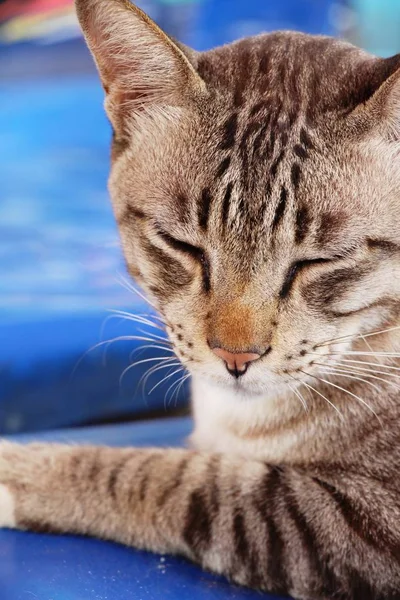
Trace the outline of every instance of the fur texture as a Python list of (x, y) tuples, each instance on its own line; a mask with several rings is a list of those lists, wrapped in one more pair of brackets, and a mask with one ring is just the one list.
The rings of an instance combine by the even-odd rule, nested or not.
[[(193, 450), (121, 450), (40, 445), (26, 448), (7, 444), (0, 446), (0, 524), (37, 530), (86, 533), (157, 551), (179, 553), (242, 584), (310, 600), (394, 600), (400, 598), (400, 406), (400, 230), (399, 219), (400, 168), (400, 56), (381, 60), (341, 41), (291, 32), (262, 35), (200, 54), (179, 46), (127, 0), (77, 0), (78, 17), (97, 64), (106, 93), (106, 109), (114, 129), (110, 191), (128, 268), (160, 311), (175, 353), (192, 375), (195, 428), (192, 438)], [(260, 354), (241, 376), (231, 373), (212, 350), (217, 347), (230, 352)]]

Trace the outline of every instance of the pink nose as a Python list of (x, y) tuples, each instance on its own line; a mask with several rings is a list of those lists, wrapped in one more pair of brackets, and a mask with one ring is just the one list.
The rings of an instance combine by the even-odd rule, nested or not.
[(219, 357), (223, 359), (229, 372), (233, 375), (237, 377), (244, 374), (248, 367), (249, 363), (258, 360), (261, 356), (260, 354), (248, 352), (249, 353), (233, 353), (226, 350), (222, 348), (212, 348), (213, 352)]

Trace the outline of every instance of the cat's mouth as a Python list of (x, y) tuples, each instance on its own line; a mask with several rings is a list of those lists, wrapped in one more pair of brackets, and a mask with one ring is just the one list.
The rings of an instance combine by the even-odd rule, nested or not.
[(218, 373), (206, 374), (208, 379), (219, 387), (237, 395), (247, 398), (253, 396), (266, 396), (275, 395), (288, 390), (290, 381), (289, 376), (284, 376), (268, 369), (264, 369), (262, 374), (255, 372), (251, 367), (245, 373), (238, 377), (231, 374)]

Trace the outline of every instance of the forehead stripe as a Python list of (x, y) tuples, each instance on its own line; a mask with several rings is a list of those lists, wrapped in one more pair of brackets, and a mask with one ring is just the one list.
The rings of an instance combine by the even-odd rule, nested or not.
[(233, 183), (229, 182), (226, 189), (222, 205), (222, 214), (221, 216), (224, 230), (228, 222), (229, 214), (231, 199), (233, 188)]
[(202, 191), (199, 205), (198, 206), (198, 220), (200, 228), (204, 230), (207, 230), (210, 213), (212, 198), (211, 194), (210, 189), (206, 187)]
[(217, 178), (221, 178), (225, 173), (229, 167), (230, 166), (231, 158), (232, 157), (228, 156), (221, 162), (218, 168), (216, 175)]
[(147, 218), (144, 212), (129, 205), (127, 205), (122, 215), (118, 219), (118, 224), (121, 226), (132, 224), (134, 221), (141, 220)]
[(292, 167), (291, 174), (291, 180), (292, 184), (295, 189), (298, 187), (300, 181), (301, 169), (299, 164), (298, 163), (294, 163)]
[(274, 218), (272, 225), (272, 233), (276, 230), (280, 223), (284, 215), (285, 210), (286, 206), (287, 194), (285, 187), (282, 187), (279, 201), (276, 210)]
[(296, 156), (302, 160), (303, 160), (307, 159), (309, 155), (306, 148), (303, 146), (299, 144), (296, 144), (293, 149), (295, 154), (298, 155)]
[(314, 149), (314, 145), (309, 135), (306, 130), (303, 127), (300, 132), (300, 141), (303, 146), (308, 149)]
[(307, 234), (309, 230), (312, 220), (309, 210), (305, 206), (301, 206), (297, 211), (296, 215), (295, 232), (295, 240), (298, 245), (303, 241)]
[(277, 173), (278, 168), (283, 159), (285, 154), (284, 150), (281, 150), (279, 154), (272, 164), (270, 170), (272, 178), (273, 177), (275, 177)]
[(237, 128), (237, 124), (238, 118), (237, 113), (234, 113), (227, 119), (223, 126), (223, 139), (218, 147), (222, 150), (230, 149), (234, 146), (236, 139)]

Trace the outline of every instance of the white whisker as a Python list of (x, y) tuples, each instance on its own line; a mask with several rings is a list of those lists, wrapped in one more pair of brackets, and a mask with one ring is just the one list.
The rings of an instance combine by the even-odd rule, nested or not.
[(182, 387), (187, 380), (191, 375), (192, 374), (188, 373), (184, 375), (183, 375), (177, 388), (176, 389), (176, 394), (175, 407), (176, 407), (179, 396), (180, 390), (181, 392)]
[[(164, 406), (165, 410), (167, 410), (167, 406), (169, 406), (169, 402), (167, 402), (168, 396), (168, 395), (170, 392), (170, 390), (173, 394), (172, 390), (173, 390), (175, 386), (179, 384), (180, 380), (178, 378), (178, 380), (173, 382), (169, 387), (165, 395), (164, 400)], [(173, 395), (172, 397), (171, 395), (171, 401), (172, 399)]]
[(118, 282), (129, 291), (134, 293), (137, 295), (148, 304), (154, 308), (156, 310), (157, 310), (157, 306), (152, 302), (142, 293), (136, 288), (133, 285), (130, 281), (128, 281), (120, 272), (119, 277), (119, 281), (117, 277)]
[(172, 348), (168, 345), (155, 344), (153, 343), (154, 344), (150, 344), (143, 346), (139, 347), (138, 350), (141, 350), (149, 348), (154, 349), (158, 349), (163, 350), (171, 354), (173, 352)]
[(128, 371), (137, 366), (143, 364), (150, 362), (159, 361), (170, 361), (172, 357), (153, 357), (145, 359), (136, 362), (132, 364), (125, 368), (120, 377), (119, 382), (121, 386), (123, 378), (125, 376)]
[(181, 363), (175, 363), (173, 364), (180, 365), (180, 368), (171, 373), (172, 374), (167, 374), (166, 376), (153, 386), (149, 392), (149, 395), (158, 387), (168, 379), (175, 375), (176, 373), (181, 372), (183, 368), (182, 365), (179, 364)]
[(140, 327), (139, 332), (145, 335), (152, 337), (150, 338), (156, 341), (160, 341), (168, 344), (171, 346), (172, 346), (171, 342), (169, 340), (166, 336), (161, 336), (156, 334), (152, 332), (149, 332), (143, 331)]
[(376, 385), (366, 379), (362, 378), (347, 371), (339, 369), (336, 367), (325, 367), (324, 370), (320, 369), (319, 372), (327, 374), (334, 374), (338, 376), (360, 381), (372, 386), (374, 388), (379, 392), (382, 392), (382, 388), (380, 388)]
[[(383, 371), (376, 369), (367, 368), (354, 365), (343, 364), (342, 361), (338, 361), (329, 364), (340, 366), (343, 369), (360, 373), (361, 375), (365, 372), (366, 373), (370, 373), (379, 375), (383, 375), (391, 378), (400, 379), (400, 375), (391, 372)], [(317, 364), (323, 364), (321, 363), (314, 363)], [(323, 365), (326, 366), (326, 364)], [(384, 380), (387, 381), (389, 380)]]
[(133, 358), (138, 359), (147, 350), (152, 349), (150, 350), (157, 349), (162, 350), (166, 355), (166, 359), (169, 355), (171, 358), (175, 358), (175, 354), (172, 348), (165, 346), (158, 345), (154, 344), (144, 344), (130, 352), (129, 357), (129, 361), (132, 362)]
[(357, 351), (352, 350), (350, 351), (343, 351), (331, 352), (330, 354), (334, 355), (351, 356), (355, 355), (366, 356), (392, 357), (400, 357), (400, 353), (379, 351), (375, 352)]
[[(287, 383), (288, 386), (292, 392), (293, 393), (295, 394), (300, 401), (304, 408), (305, 412), (308, 412), (308, 406), (306, 401), (299, 391), (294, 388), (289, 384), (291, 383)], [(295, 380), (295, 378), (290, 375), (292, 378), (293, 379)]]
[(167, 361), (166, 361), (161, 365), (157, 364), (150, 367), (141, 377), (138, 383), (138, 388), (142, 383), (142, 390), (144, 394), (147, 383), (148, 379), (156, 372), (165, 368), (171, 368), (180, 364), (176, 359), (176, 356), (174, 355)]
[(373, 352), (374, 351), (372, 346), (369, 344), (368, 340), (365, 339), (365, 336), (360, 336), (360, 337), (367, 347), (369, 351)]
[(323, 382), (335, 388), (340, 390), (356, 399), (368, 409), (376, 418), (382, 427), (383, 427), (381, 420), (374, 410), (372, 408), (366, 401), (355, 394), (346, 389), (323, 378), (316, 377), (316, 379), (318, 379)]
[[(106, 346), (107, 351), (108, 346), (115, 342), (124, 341), (148, 341), (152, 343), (153, 339), (141, 336), (127, 335), (123, 336), (117, 336), (117, 337), (99, 342), (94, 345), (86, 351), (83, 354), (78, 360), (71, 374), (72, 377), (78, 367), (88, 354), (92, 352), (101, 347)], [(169, 349), (167, 347), (162, 349)]]
[[(343, 370), (345, 369), (347, 373), (353, 373), (356, 375), (363, 375), (367, 376), (372, 377), (372, 375), (385, 375), (385, 377), (393, 377), (396, 379), (400, 379), (400, 375), (396, 375), (395, 373), (388, 373), (385, 371), (379, 371), (376, 369), (366, 369), (362, 367), (358, 367), (354, 365), (343, 365), (340, 361), (332, 363), (329, 365), (322, 363), (313, 363), (322, 367), (330, 367), (331, 364), (333, 368), (334, 367), (338, 367)], [(390, 380), (387, 379), (377, 378), (390, 384)], [(395, 383), (394, 385), (397, 387)]]
[[(344, 423), (345, 419), (343, 415), (333, 402), (332, 402), (323, 394), (318, 390), (306, 382), (301, 382), (308, 388), (316, 393), (328, 403), (339, 415), (339, 416)], [(318, 379), (320, 379), (310, 374), (303, 371), (301, 372), (304, 374)]]
[(307, 353), (311, 356), (317, 356), (323, 358), (329, 356), (355, 356), (353, 357), (361, 356), (383, 358), (393, 359), (394, 358), (400, 358), (400, 353), (388, 352), (376, 351), (378, 352), (354, 351), (333, 351), (326, 354), (313, 352)]
[(353, 341), (361, 338), (365, 338), (381, 334), (386, 333), (400, 329), (400, 326), (395, 326), (389, 328), (365, 334), (357, 334), (342, 336), (337, 338), (333, 338), (322, 343), (317, 345), (317, 347), (328, 345), (333, 343), (340, 342), (340, 340), (347, 341)]
[(111, 315), (107, 316), (106, 322), (111, 319), (116, 318), (120, 318), (123, 320), (129, 321), (149, 326), (157, 329), (162, 331), (166, 330), (158, 324), (151, 321), (139, 315), (135, 315), (124, 311), (115, 311), (113, 310)]
[[(399, 376), (394, 375), (390, 373), (387, 373), (379, 371), (367, 369), (363, 369), (359, 367), (353, 367), (357, 370), (350, 369), (352, 368), (347, 366), (339, 363), (334, 363), (333, 362), (334, 366), (328, 368), (336, 368), (336, 365), (344, 372), (356, 375), (363, 375), (366, 377), (372, 378), (383, 382), (397, 389), (400, 389), (398, 385), (389, 380), (375, 376), (378, 374), (395, 377), (398, 378)], [(321, 366), (326, 367), (328, 366), (321, 363), (314, 363)], [(343, 370), (346, 369), (346, 371)]]
[(400, 371), (400, 367), (396, 367), (384, 364), (385, 363), (378, 363), (362, 361), (355, 360), (349, 359), (342, 359), (340, 362), (355, 364), (360, 364), (370, 366), (376, 366), (380, 368), (383, 368), (393, 370)]

